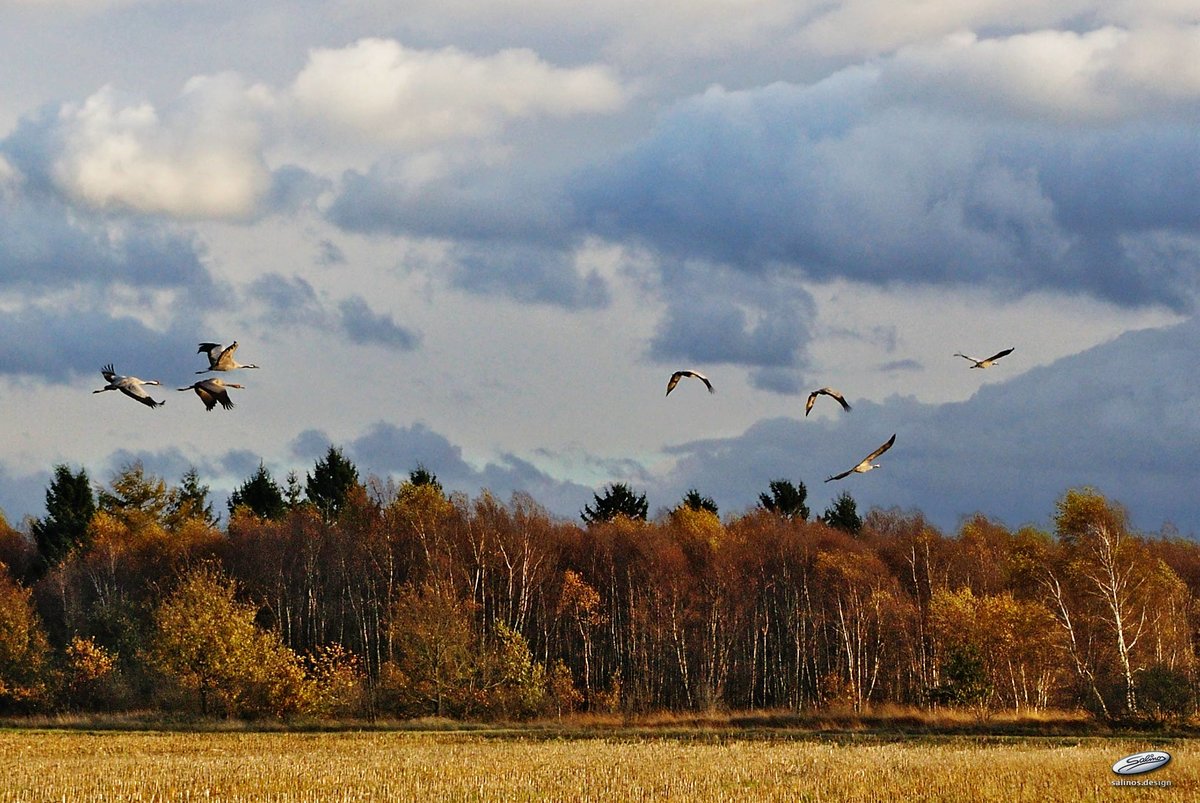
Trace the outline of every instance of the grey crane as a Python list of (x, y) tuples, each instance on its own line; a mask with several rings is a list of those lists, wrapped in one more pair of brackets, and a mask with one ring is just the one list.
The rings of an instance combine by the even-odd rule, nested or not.
[(990, 367), (999, 359), (1006, 356), (1014, 351), (1014, 348), (1008, 348), (997, 353), (992, 356), (982, 360), (977, 359), (961, 353), (957, 353), (952, 356), (962, 357), (974, 363), (969, 368), (976, 368), (985, 369)]
[(143, 380), (137, 377), (119, 375), (115, 373), (113, 364), (110, 363), (102, 368), (101, 372), (108, 384), (103, 388), (92, 391), (95, 393), (116, 390), (152, 408), (162, 406), (166, 401), (156, 401), (150, 397), (143, 386), (150, 385), (162, 385), (158, 380)]
[(198, 374), (213, 371), (228, 371), (242, 368), (251, 369), (256, 369), (260, 367), (254, 364), (242, 364), (237, 362), (234, 357), (236, 351), (239, 345), (237, 341), (233, 341), (230, 345), (222, 350), (221, 344), (208, 342), (200, 343), (197, 353), (206, 353), (209, 361), (209, 368), (194, 372)]
[(245, 389), (242, 385), (234, 383), (227, 383), (216, 377), (200, 380), (187, 387), (177, 389), (181, 391), (193, 390), (205, 404), (206, 410), (211, 411), (218, 402), (226, 410), (231, 409), (235, 406), (228, 396), (227, 388)]
[(853, 473), (864, 473), (880, 466), (880, 464), (873, 464), (872, 461), (876, 459), (893, 446), (897, 434), (893, 434), (890, 439), (852, 468), (846, 471), (827, 478), (825, 482), (843, 479)]
[(816, 398), (820, 395), (828, 395), (839, 403), (843, 409), (847, 412), (851, 410), (851, 406), (838, 391), (828, 387), (823, 387), (810, 393), (807, 399), (805, 407), (806, 418), (813, 408), (815, 403)]
[(707, 388), (709, 393), (714, 393), (715, 391), (711, 382), (705, 375), (693, 370), (681, 370), (673, 373), (668, 382), (667, 386), (666, 395), (669, 395), (683, 377), (690, 377), (698, 379), (703, 382)]

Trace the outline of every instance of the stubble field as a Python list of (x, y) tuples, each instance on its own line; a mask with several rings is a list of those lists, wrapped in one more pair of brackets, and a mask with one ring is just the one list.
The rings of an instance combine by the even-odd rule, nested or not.
[(543, 738), (524, 734), (395, 732), (275, 733), (270, 732), (178, 733), (16, 729), (0, 732), (0, 801), (82, 800), (182, 801), (521, 800), (856, 801), (895, 800), (994, 800), (1067, 801), (1190, 797), (1200, 790), (1200, 765), (1193, 762), (1197, 741), (1177, 741), (1163, 746), (1174, 755), (1170, 765), (1142, 778), (1170, 787), (1114, 788), (1111, 766), (1121, 756), (1150, 747), (1143, 741), (1094, 738), (989, 740), (976, 737), (921, 738), (910, 741), (752, 739), (705, 736), (690, 738)]

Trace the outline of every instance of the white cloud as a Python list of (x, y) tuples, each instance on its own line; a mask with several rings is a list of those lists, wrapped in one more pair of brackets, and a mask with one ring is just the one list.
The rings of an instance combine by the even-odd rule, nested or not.
[[(474, 0), (411, 0), (405, 4), (405, 23), (427, 40), (539, 41), (539, 51), (556, 48), (561, 52), (577, 52), (591, 47), (624, 64), (678, 66), (680, 61), (729, 57), (745, 58), (748, 52), (779, 44), (801, 20), (828, 5), (827, 0), (658, 0), (650, 4), (641, 0), (604, 0), (585, 4), (548, 0), (493, 0), (484, 4)], [(377, 19), (380, 13), (391, 13), (393, 4), (379, 0), (363, 0), (355, 4), (359, 20)], [(374, 16), (363, 9), (377, 6)]]
[(1042, 30), (996, 38), (982, 38), (971, 32), (959, 32), (935, 41), (901, 49), (884, 67), (882, 88), (885, 92), (918, 98), (932, 98), (949, 107), (986, 109), (989, 115), (1004, 114), (1060, 120), (1112, 120), (1128, 118), (1149, 111), (1170, 109), (1180, 100), (1200, 100), (1200, 27), (1177, 28), (1159, 27), (1130, 30), (1109, 26), (1082, 33), (1065, 30)]
[(803, 26), (796, 37), (800, 47), (831, 55), (858, 57), (886, 54), (908, 45), (937, 39), (957, 31), (996, 28), (1007, 30), (1030, 30), (1055, 25), (1094, 10), (1095, 0), (1062, 0), (1053, 4), (1037, 0), (941, 0), (935, 3), (924, 0), (847, 0), (831, 4), (828, 10)]
[(509, 120), (542, 115), (560, 117), (576, 114), (611, 112), (621, 106), (625, 93), (608, 68), (593, 66), (565, 69), (549, 65), (528, 49), (510, 49), (482, 58), (451, 47), (435, 50), (410, 49), (393, 40), (365, 39), (343, 49), (315, 49), (289, 91), (301, 113), (313, 121), (372, 142), (426, 146), (446, 140), (473, 139), (494, 134)]
[(256, 205), (269, 188), (270, 176), (260, 154), (260, 128), (257, 111), (262, 98), (261, 90), (247, 87), (234, 75), (196, 77), (187, 83), (177, 102), (161, 114), (152, 104), (124, 102), (111, 87), (102, 88), (81, 104), (66, 104), (59, 113), (61, 148), (54, 165), (54, 176), (61, 189), (76, 200), (97, 208), (124, 208), (139, 212), (193, 218), (238, 218), (252, 214)]

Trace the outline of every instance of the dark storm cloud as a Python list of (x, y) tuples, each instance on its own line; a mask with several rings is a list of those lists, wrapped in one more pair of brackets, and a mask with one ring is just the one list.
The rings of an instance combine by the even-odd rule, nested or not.
[(380, 172), (360, 173), (352, 172), (343, 177), (342, 189), (327, 215), (335, 224), (348, 231), (434, 237), (454, 241), (450, 279), (456, 286), (479, 295), (502, 295), (522, 302), (552, 305), (569, 309), (592, 309), (605, 307), (611, 299), (607, 282), (596, 271), (580, 271), (573, 263), (574, 248), (581, 238), (567, 229), (566, 208), (553, 185), (522, 180), (502, 171), (492, 175), (483, 170), (478, 176), (456, 177), (418, 189), (408, 189)]
[(292, 457), (303, 460), (315, 460), (321, 458), (332, 444), (330, 438), (321, 430), (309, 429), (300, 433), (291, 443), (289, 450)]
[(266, 211), (283, 214), (293, 213), (313, 205), (320, 194), (329, 190), (333, 183), (300, 167), (288, 165), (272, 171), (270, 189), (263, 203), (263, 207)]
[(251, 297), (266, 306), (269, 320), (277, 322), (293, 322), (302, 321), (306, 318), (321, 315), (321, 305), (315, 290), (309, 282), (299, 277), (286, 277), (277, 273), (269, 273), (251, 282), (247, 289)]
[(457, 249), (457, 262), (453, 280), (456, 285), (478, 295), (498, 294), (523, 302), (547, 304), (569, 309), (596, 309), (606, 307), (611, 301), (608, 284), (595, 270), (582, 275), (572, 263), (572, 254), (568, 251), (531, 246), (499, 244), (491, 247), (469, 246)]
[[(45, 470), (26, 475), (14, 473), (5, 466), (0, 465), (0, 514), (12, 528), (18, 527), (26, 516), (40, 517), (45, 515), (45, 492), (51, 481), (51, 471)], [(72, 471), (78, 470), (72, 466)]]
[(351, 342), (362, 345), (379, 345), (407, 352), (417, 348), (420, 342), (420, 334), (396, 323), (390, 314), (374, 312), (362, 296), (352, 295), (338, 302), (336, 309), (329, 309), (310, 283), (300, 277), (286, 277), (276, 272), (259, 277), (248, 286), (248, 294), (266, 307), (265, 316), (270, 323), (316, 326), (334, 328), (343, 333)]
[(0, 287), (28, 292), (86, 284), (105, 286), (117, 283), (147, 289), (187, 288), (199, 302), (209, 303), (217, 298), (211, 278), (201, 261), (202, 248), (193, 236), (170, 225), (146, 218), (106, 219), (75, 210), (54, 198), (39, 198), (19, 193), (6, 196), (0, 187)]
[(711, 297), (698, 299), (672, 299), (651, 343), (651, 356), (661, 360), (681, 359), (705, 362), (733, 363), (767, 367), (792, 367), (798, 364), (801, 348), (809, 339), (807, 324), (794, 309), (784, 306), (775, 306), (759, 315), (757, 320), (751, 320), (752, 312), (728, 298)]
[(100, 388), (104, 384), (99, 372), (105, 364), (112, 363), (118, 373), (166, 381), (180, 373), (180, 365), (186, 366), (197, 345), (192, 330), (183, 320), (169, 331), (157, 331), (131, 317), (111, 315), (101, 307), (57, 306), (51, 309), (29, 306), (0, 317), (0, 373), (38, 377), (51, 381), (62, 382), (79, 375), (92, 376)]
[(462, 241), (528, 241), (564, 244), (570, 240), (561, 193), (552, 180), (522, 177), (516, 169), (489, 171), (481, 169), (474, 173), (448, 176), (418, 187), (403, 185), (380, 167), (367, 172), (349, 171), (342, 176), (340, 191), (327, 212), (329, 220), (347, 231), (433, 237)]
[(772, 274), (746, 275), (724, 266), (693, 262), (667, 260), (660, 264), (659, 290), (667, 305), (649, 344), (649, 358), (666, 363), (684, 361), (698, 365), (735, 364), (750, 367), (749, 381), (755, 388), (780, 393), (797, 393), (800, 387), (815, 311), (812, 295), (794, 282), (780, 281)]
[(348, 452), (378, 473), (405, 475), (420, 464), (441, 476), (461, 478), (471, 474), (472, 470), (462, 457), (461, 448), (452, 444), (446, 437), (419, 422), (407, 427), (401, 427), (377, 421), (363, 435), (347, 444)]
[(793, 369), (772, 367), (754, 369), (749, 373), (748, 378), (751, 386), (761, 390), (787, 395), (794, 395), (802, 393), (808, 390), (804, 385), (802, 372)]
[(340, 302), (338, 306), (341, 327), (352, 342), (362, 345), (367, 344), (381, 345), (391, 348), (407, 351), (414, 349), (418, 346), (420, 339), (418, 334), (395, 323), (391, 315), (373, 312), (365, 300), (359, 296), (352, 296)]
[[(708, 260), (755, 274), (789, 264), (811, 279), (844, 278), (878, 284), (984, 285), (998, 290), (1083, 292), (1122, 305), (1158, 303), (1185, 310), (1193, 303), (1200, 260), (1194, 244), (1200, 232), (1200, 190), (1194, 180), (1200, 160), (1200, 141), (1185, 123), (1110, 125), (1091, 129), (980, 119), (888, 103), (877, 94), (875, 73), (859, 69), (809, 87), (780, 84), (739, 93), (713, 89), (670, 110), (652, 134), (621, 157), (593, 168), (575, 180), (572, 201), (582, 226), (613, 239), (644, 243), (666, 258)], [(1144, 255), (1164, 232), (1186, 238), (1183, 261), (1149, 260)]]
[[(1200, 532), (1200, 504), (1193, 493), (1195, 456), (1200, 447), (1200, 423), (1184, 400), (1200, 396), (1200, 377), (1177, 366), (1187, 361), (1200, 331), (1200, 320), (1191, 320), (1168, 329), (1136, 332), (1008, 381), (985, 385), (969, 401), (935, 406), (896, 396), (882, 403), (858, 402), (852, 414), (829, 421), (778, 419), (760, 421), (738, 437), (693, 442), (674, 449), (681, 459), (673, 476), (654, 487), (655, 496), (672, 497), (693, 486), (710, 495), (727, 511), (750, 507), (772, 479), (784, 477), (807, 484), (811, 509), (820, 513), (841, 490), (850, 491), (863, 511), (872, 506), (916, 508), (941, 527), (953, 530), (962, 518), (978, 511), (1014, 526), (1029, 523), (1048, 525), (1058, 496), (1071, 487), (1094, 486), (1128, 507), (1137, 525), (1154, 530), (1171, 521), (1184, 533)], [(895, 431), (897, 445), (881, 459), (882, 469), (826, 485), (823, 478), (851, 467)]]
[(226, 453), (214, 462), (213, 467), (216, 472), (229, 474), (247, 479), (256, 471), (261, 461), (261, 457), (250, 450), (244, 449), (235, 449)]

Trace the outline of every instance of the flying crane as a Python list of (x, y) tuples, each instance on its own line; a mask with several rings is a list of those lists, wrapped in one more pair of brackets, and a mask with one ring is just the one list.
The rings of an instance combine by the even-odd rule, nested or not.
[(703, 382), (707, 388), (709, 393), (714, 393), (715, 389), (709, 379), (701, 373), (691, 370), (681, 370), (673, 373), (668, 382), (666, 395), (669, 395), (683, 377), (690, 377), (698, 379)]
[(969, 368), (976, 368), (985, 369), (990, 367), (999, 359), (1006, 356), (1014, 351), (1014, 348), (1009, 348), (999, 352), (988, 358), (980, 360), (961, 353), (957, 353), (952, 356), (962, 357), (974, 363)]
[(158, 380), (145, 380), (132, 376), (123, 376), (115, 373), (113, 364), (110, 363), (103, 368), (101, 372), (108, 384), (103, 388), (92, 391), (96, 393), (117, 390), (133, 399), (150, 407), (154, 408), (164, 405), (165, 401), (156, 401), (150, 397), (143, 386), (150, 385), (162, 385)]
[(813, 408), (816, 398), (820, 395), (827, 395), (837, 401), (846, 412), (850, 411), (851, 407), (839, 392), (829, 387), (823, 387), (810, 393), (805, 405), (805, 416), (807, 417), (810, 412)]
[(880, 466), (880, 464), (873, 464), (872, 461), (880, 456), (894, 445), (896, 434), (893, 434), (890, 439), (852, 468), (846, 471), (827, 478), (825, 482), (843, 479), (853, 473), (864, 473)]
[(211, 411), (218, 402), (226, 410), (231, 409), (235, 406), (228, 395), (227, 388), (245, 389), (241, 384), (227, 383), (218, 378), (207, 378), (198, 381), (187, 387), (177, 389), (181, 391), (193, 390), (205, 404), (206, 410)]
[(256, 369), (260, 367), (254, 364), (240, 364), (233, 358), (239, 345), (237, 341), (233, 341), (227, 348), (221, 349), (221, 344), (208, 342), (200, 343), (197, 353), (206, 353), (209, 361), (209, 368), (194, 372), (198, 374), (213, 371), (228, 371), (242, 368), (251, 369)]

